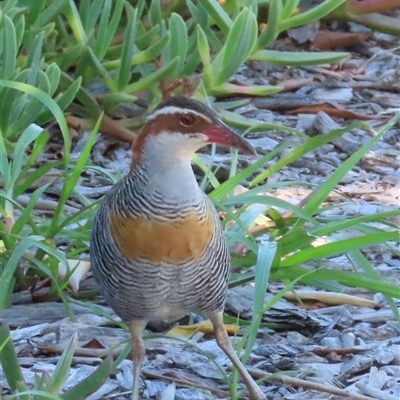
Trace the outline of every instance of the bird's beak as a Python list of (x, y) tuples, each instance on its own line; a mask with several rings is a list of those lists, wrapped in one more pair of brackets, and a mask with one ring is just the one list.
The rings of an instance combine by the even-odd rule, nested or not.
[(211, 128), (207, 129), (203, 132), (208, 138), (209, 143), (219, 144), (224, 146), (236, 148), (244, 153), (255, 155), (257, 154), (251, 144), (241, 136), (230, 128), (224, 123), (219, 120), (218, 124)]

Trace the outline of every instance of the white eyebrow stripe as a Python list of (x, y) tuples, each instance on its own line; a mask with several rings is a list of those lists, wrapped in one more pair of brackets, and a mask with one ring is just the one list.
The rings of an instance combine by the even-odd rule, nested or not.
[(156, 111), (149, 115), (146, 119), (146, 121), (150, 121), (155, 119), (156, 117), (160, 115), (180, 113), (180, 114), (185, 113), (189, 113), (194, 114), (198, 116), (203, 119), (207, 120), (210, 124), (212, 124), (212, 120), (207, 116), (192, 109), (183, 108), (179, 107), (171, 106), (167, 106)]

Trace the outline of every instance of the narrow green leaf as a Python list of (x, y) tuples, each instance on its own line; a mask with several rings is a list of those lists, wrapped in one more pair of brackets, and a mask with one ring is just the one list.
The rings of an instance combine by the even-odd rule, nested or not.
[(140, 90), (145, 89), (150, 87), (164, 78), (168, 78), (174, 69), (175, 69), (179, 62), (179, 58), (175, 58), (169, 63), (163, 66), (152, 73), (149, 74), (138, 81), (127, 86), (124, 91), (126, 93), (135, 93)]
[[(282, 16), (282, 0), (271, 0), (269, 5), (268, 12), (268, 23), (266, 28), (262, 31), (257, 40), (257, 42), (252, 52), (253, 53), (263, 49), (268, 46), (274, 41), (275, 41), (279, 33), (279, 23)], [(287, 3), (296, 2), (299, 0), (292, 0), (285, 3), (285, 7), (286, 9)]]
[(265, 204), (274, 207), (292, 211), (294, 213), (298, 216), (316, 225), (317, 221), (308, 213), (304, 211), (300, 208), (290, 203), (280, 199), (271, 196), (254, 194), (251, 189), (247, 192), (239, 195), (229, 197), (221, 200), (221, 204), (227, 205), (250, 204)]
[(198, 0), (198, 3), (200, 3), (208, 13), (209, 15), (215, 22), (222, 31), (227, 35), (228, 35), (233, 24), (232, 20), (229, 16), (221, 6), (218, 1), (212, 0)]
[(253, 307), (252, 326), (247, 340), (245, 353), (241, 361), (246, 364), (249, 358), (256, 340), (258, 331), (261, 321), (265, 304), (265, 299), (268, 283), (270, 273), (277, 249), (277, 243), (275, 242), (264, 241), (260, 243), (257, 256), (257, 260), (255, 268), (255, 275), (254, 279), (255, 287), (255, 295)]
[(148, 16), (151, 26), (154, 26), (160, 24), (162, 20), (161, 3), (159, 0), (151, 0), (150, 8), (149, 9)]
[(169, 29), (171, 37), (169, 48), (169, 59), (173, 59), (178, 56), (180, 60), (178, 65), (172, 78), (176, 77), (180, 74), (187, 57), (188, 39), (188, 35), (185, 22), (179, 14), (172, 13), (169, 21)]
[(24, 16), (21, 16), (16, 23), (14, 20), (14, 25), (16, 37), (17, 49), (21, 47), (22, 43), (22, 39), (23, 39), (26, 28), (25, 24), (25, 20)]
[(46, 2), (46, 0), (35, 0), (34, 2), (30, 2), (28, 11), (25, 18), (26, 18), (26, 23), (27, 27), (29, 27), (34, 24), (37, 19), (42, 12), (43, 12), (43, 8)]
[(16, 182), (21, 172), (24, 163), (26, 159), (26, 151), (32, 142), (36, 140), (36, 138), (42, 133), (43, 129), (36, 125), (32, 124), (23, 132), (18, 141), (15, 147), (13, 156), (12, 169), (12, 181)]
[(60, 227), (59, 220), (62, 214), (64, 205), (67, 201), (72, 193), (75, 189), (76, 184), (81, 175), (82, 171), (85, 167), (93, 145), (101, 122), (102, 117), (101, 115), (96, 124), (87, 141), (83, 150), (81, 151), (79, 159), (74, 168), (72, 172), (68, 178), (64, 180), (64, 184), (60, 195), (57, 207), (55, 211), (47, 233), (47, 237), (53, 237), (59, 231)]
[[(281, 9), (280, 19), (284, 20), (292, 16), (292, 15), (298, 6), (300, 2), (300, 0), (285, 0), (284, 3), (282, 10)], [(271, 3), (270, 6), (271, 8)]]
[(4, 267), (0, 276), (0, 313), (2, 312), (9, 300), (6, 297), (8, 293), (13, 281), (13, 277), (19, 261), (24, 255), (27, 250), (31, 244), (28, 240), (22, 240), (13, 251), (7, 261)]
[(18, 393), (13, 395), (9, 395), (7, 396), (7, 400), (13, 400), (11, 399), (22, 400), (32, 400), (32, 396), (34, 396), (34, 400), (39, 399), (61, 400), (61, 398), (56, 395), (46, 392), (42, 390), (29, 390), (23, 385), (19, 387), (18, 388)]
[(0, 169), (2, 174), (3, 182), (3, 187), (6, 191), (10, 190), (12, 191), (14, 184), (12, 180), (12, 175), (11, 164), (8, 158), (3, 135), (0, 135)]
[[(86, 34), (90, 34), (91, 31), (95, 29), (96, 22), (101, 14), (101, 21), (107, 21), (110, 13), (109, 5), (110, 1), (106, 0), (106, 2), (103, 0), (98, 0), (90, 4), (90, 1), (85, 2), (81, 1), (78, 3), (79, 9), (79, 14), (81, 22)], [(103, 27), (100, 22), (99, 26), (99, 30)]]
[[(381, 280), (372, 279), (361, 273), (335, 270), (323, 268), (320, 268), (310, 272), (309, 270), (298, 266), (293, 266), (289, 267), (281, 268), (271, 272), (271, 280), (295, 279), (302, 275), (300, 282), (304, 284), (325, 288), (333, 281), (342, 283), (342, 290), (344, 286), (359, 287), (363, 287), (375, 293), (377, 292), (381, 292), (387, 295), (397, 298), (399, 297), (399, 289), (398, 285), (388, 283)], [(303, 276), (306, 272), (308, 272), (308, 275)]]
[(152, 45), (156, 38), (160, 36), (160, 25), (155, 25), (141, 34), (140, 35), (138, 31), (138, 36), (136, 42), (137, 47), (140, 49), (145, 49)]
[(210, 50), (208, 42), (207, 37), (202, 28), (198, 24), (197, 29), (197, 41), (198, 49), (203, 65), (203, 78), (205, 87), (208, 89), (212, 88), (214, 85), (214, 78), (211, 63)]
[(6, 1), (2, 9), (2, 12), (5, 14), (9, 14), (12, 10), (16, 8), (17, 4), (18, 1), (16, 0), (8, 0), (10, 1)]
[(264, 61), (280, 65), (293, 66), (314, 65), (330, 63), (336, 63), (349, 56), (349, 53), (337, 52), (324, 52), (320, 53), (310, 52), (289, 52), (270, 50), (261, 50), (248, 56), (248, 60), (255, 61)]
[(62, 387), (68, 377), (69, 372), (72, 360), (77, 345), (77, 341), (78, 337), (76, 332), (72, 336), (68, 344), (60, 357), (58, 361), (55, 369), (52, 374), (53, 384), (52, 388), (50, 388), (52, 394), (58, 394)]
[(273, 173), (280, 170), (284, 166), (298, 159), (305, 154), (341, 136), (346, 132), (356, 127), (366, 126), (365, 124), (359, 123), (351, 123), (348, 127), (341, 129), (337, 129), (332, 131), (326, 135), (313, 137), (309, 139), (304, 143), (298, 146), (279, 160), (273, 165), (268, 168), (251, 181), (251, 187), (257, 184), (265, 179)]
[(87, 37), (85, 32), (80, 18), (79, 13), (73, 0), (69, 0), (66, 5), (63, 9), (63, 11), (68, 21), (77, 42), (82, 42), (86, 44), (87, 42)]
[[(147, 49), (137, 53), (132, 56), (131, 65), (143, 64), (153, 60), (159, 56), (164, 48), (168, 43), (170, 39), (170, 33), (168, 32), (153, 44), (147, 48)], [(119, 68), (121, 63), (119, 59), (103, 62), (104, 68), (108, 70), (113, 70)]]
[(136, 37), (137, 14), (137, 10), (135, 10), (129, 5), (127, 5), (128, 22), (126, 27), (121, 56), (121, 63), (118, 75), (117, 82), (117, 87), (118, 91), (123, 91), (130, 81), (132, 72), (131, 71), (132, 67), (131, 60), (133, 56), (134, 50), (134, 45)]
[(274, 149), (269, 153), (265, 155), (258, 160), (253, 163), (248, 167), (244, 169), (238, 173), (233, 177), (223, 183), (215, 189), (210, 193), (210, 197), (216, 201), (220, 201), (237, 186), (250, 176), (267, 162), (273, 158), (283, 150), (291, 142), (285, 141)]
[[(379, 133), (367, 142), (358, 150), (342, 163), (340, 167), (326, 180), (325, 180), (313, 194), (303, 209), (311, 214), (315, 213), (319, 207), (333, 189), (340, 181), (356, 164), (383, 136), (393, 125), (400, 121), (400, 111), (383, 127)], [(367, 129), (369, 129), (368, 125), (359, 123), (357, 126), (363, 126)], [(352, 129), (352, 123), (345, 129), (348, 130)], [(332, 135), (335, 131), (333, 131), (327, 135)]]
[(326, 0), (315, 7), (311, 8), (304, 12), (290, 17), (284, 20), (281, 20), (279, 26), (279, 31), (282, 32), (287, 30), (287, 29), (307, 24), (321, 19), (344, 3), (347, 0)]
[(69, 162), (69, 156), (70, 140), (69, 131), (64, 117), (62, 112), (56, 102), (46, 93), (32, 86), (23, 83), (0, 80), (0, 87), (6, 87), (18, 90), (31, 95), (40, 100), (46, 107), (50, 109), (57, 120), (60, 126), (64, 141), (65, 146), (64, 157), (65, 165), (67, 166)]
[(107, 52), (114, 36), (115, 36), (117, 29), (121, 19), (121, 16), (124, 4), (124, 0), (105, 0), (105, 7), (107, 8), (107, 12), (112, 10), (112, 16), (110, 21), (107, 26), (108, 19), (106, 13), (102, 13), (99, 26), (98, 31), (97, 39), (95, 45), (94, 50), (98, 58), (102, 60)]
[(274, 86), (257, 85), (251, 86), (244, 86), (227, 83), (223, 83), (220, 85), (212, 87), (209, 91), (211, 94), (218, 95), (231, 95), (235, 94), (257, 96), (264, 96), (275, 93), (280, 92), (284, 87)]
[[(81, 86), (81, 79), (77, 79), (80, 85), (77, 93), (75, 97), (80, 102), (85, 105), (85, 109), (87, 113), (88, 118), (96, 118), (100, 113), (100, 108), (95, 98), (91, 94), (88, 90)], [(69, 87), (74, 84), (75, 81), (73, 79), (70, 75), (61, 70), (60, 83), (60, 88), (67, 92)]]
[(7, 43), (7, 46), (4, 46), (2, 51), (1, 58), (2, 66), (0, 79), (10, 79), (13, 77), (16, 67), (17, 50), (17, 45), (16, 34), (12, 20), (7, 15), (3, 15), (3, 29), (0, 30), (0, 35), (1, 33), (3, 43)]
[(105, 359), (95, 371), (76, 385), (71, 389), (61, 395), (61, 399), (66, 400), (71, 400), (82, 399), (86, 398), (100, 388), (106, 380), (110, 374), (113, 369), (115, 368), (111, 354), (105, 358)]
[[(360, 250), (354, 250), (349, 252), (349, 256), (360, 266), (371, 279), (379, 282), (383, 282), (383, 280), (379, 273), (375, 269), (370, 262)], [(395, 301), (394, 301), (392, 296), (385, 294), (388, 303), (390, 307), (398, 322), (400, 322), (400, 314)], [(398, 291), (398, 296), (395, 297), (400, 299), (400, 287)]]
[[(39, 381), (35, 386), (36, 389), (41, 390), (45, 392), (52, 392), (53, 384), (53, 382), (48, 372), (47, 371), (43, 371), (39, 380)], [(34, 400), (44, 400), (47, 398), (40, 395), (36, 395)], [(56, 394), (58, 393), (54, 393), (52, 394)]]
[[(81, 77), (78, 77), (67, 89), (67, 90), (59, 95), (55, 100), (59, 107), (63, 111), (68, 107), (75, 98), (80, 88), (81, 82)], [(49, 122), (54, 119), (54, 116), (50, 110), (46, 110), (41, 112), (37, 118), (36, 122), (41, 125)]]
[(334, 233), (347, 228), (355, 227), (361, 223), (374, 222), (381, 221), (382, 223), (384, 219), (387, 218), (399, 216), (400, 212), (399, 210), (394, 210), (392, 211), (380, 212), (375, 214), (369, 215), (361, 215), (363, 216), (345, 218), (342, 220), (338, 220), (338, 218), (331, 222), (327, 222), (320, 226), (312, 229), (309, 232), (310, 235), (321, 237)]
[(39, 231), (34, 225), (32, 217), (32, 213), (35, 206), (41, 195), (47, 190), (51, 183), (44, 185), (35, 190), (31, 195), (30, 193), (29, 201), (15, 222), (12, 228), (12, 235), (20, 235), (26, 225), (31, 225), (33, 231), (35, 235), (39, 235)]
[(280, 267), (287, 267), (307, 262), (311, 260), (334, 256), (345, 253), (352, 250), (358, 249), (391, 240), (396, 241), (398, 240), (398, 232), (387, 232), (378, 234), (345, 239), (319, 246), (318, 247), (305, 249), (288, 257), (281, 261)]
[[(101, 62), (97, 57), (94, 52), (90, 47), (86, 47), (85, 50), (85, 54), (87, 55), (87, 59), (91, 64), (94, 69), (104, 81), (108, 88), (112, 91), (118, 91), (118, 89), (117, 84), (113, 78), (105, 68), (103, 64)], [(86, 69), (87, 64), (85, 63), (86, 64), (81, 63), (81, 68)]]
[(218, 86), (226, 82), (239, 68), (247, 59), (248, 55), (252, 52), (254, 46), (257, 38), (257, 23), (255, 15), (247, 8), (244, 8), (236, 18), (230, 30), (225, 44), (222, 50), (223, 54), (221, 67), (213, 63), (213, 71), (217, 74), (214, 80), (214, 84)]
[(33, 25), (33, 28), (40, 28), (44, 26), (50, 22), (55, 20), (57, 16), (61, 13), (68, 4), (70, 0), (58, 0), (51, 3), (46, 7), (45, 7), (36, 20)]
[(53, 95), (58, 87), (60, 78), (60, 69), (57, 65), (56, 63), (53, 63), (48, 66), (47, 67), (45, 72), (48, 78), (50, 85), (49, 92), (47, 93), (51, 96)]
[(17, 389), (17, 382), (24, 382), (23, 374), (19, 365), (18, 359), (13, 343), (10, 331), (8, 325), (3, 321), (0, 325), (0, 359), (2, 366), (3, 372), (5, 376), (12, 392)]

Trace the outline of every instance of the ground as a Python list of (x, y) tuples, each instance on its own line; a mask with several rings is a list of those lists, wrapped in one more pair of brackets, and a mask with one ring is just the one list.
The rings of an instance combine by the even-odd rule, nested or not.
[[(312, 288), (298, 286), (299, 290), (310, 292), (301, 305), (292, 299), (282, 299), (265, 314), (265, 322), (281, 325), (281, 329), (262, 328), (248, 363), (257, 377), (264, 372), (280, 372), (302, 380), (296, 381), (267, 380), (262, 386), (268, 399), (373, 399), (392, 400), (400, 397), (400, 327), (384, 296), (354, 289), (345, 294), (355, 296), (347, 298), (341, 295), (327, 299)], [(263, 121), (293, 127), (312, 135), (321, 135), (361, 118), (377, 132), (400, 107), (400, 54), (397, 40), (389, 35), (375, 33), (365, 41), (350, 49), (351, 57), (338, 65), (292, 68), (256, 62), (243, 66), (235, 78), (237, 82), (282, 85), (286, 88), (284, 92), (265, 98), (250, 98), (235, 110), (237, 114)], [(84, 307), (73, 305), (78, 322), (71, 323), (62, 304), (54, 302), (33, 303), (29, 292), (18, 292), (12, 296), (13, 308), (4, 310), (3, 319), (15, 330), (13, 338), (26, 381), (33, 382), (34, 373), (54, 370), (55, 363), (66, 342), (74, 332), (79, 332), (78, 349), (66, 387), (71, 387), (93, 371), (100, 361), (101, 350), (128, 338), (128, 333)], [(154, 338), (146, 340), (147, 358), (143, 374), (143, 399), (153, 398), (163, 392), (163, 399), (175, 398), (181, 400), (229, 398), (228, 387), (211, 358), (229, 374), (228, 361), (211, 336), (198, 333), (186, 344), (170, 338)], [(342, 202), (343, 206), (325, 214), (334, 217), (337, 212), (352, 215), (365, 215), (399, 208), (400, 127), (396, 125), (341, 182), (328, 200), (333, 203)], [(282, 181), (299, 181), (311, 184), (271, 190), (269, 194), (297, 204), (317, 185), (321, 183), (348, 157), (370, 138), (364, 129), (356, 128), (342, 138), (322, 147), (271, 176), (267, 183)], [(111, 170), (125, 172), (129, 165), (129, 146), (103, 137), (96, 143), (92, 156), (94, 162)], [(103, 398), (128, 399), (132, 383), (130, 360), (125, 360), (99, 391), (87, 399), (92, 400)], [(365, 253), (379, 273), (393, 283), (399, 282), (400, 260), (382, 246), (368, 249)], [(226, 306), (226, 313), (246, 319), (251, 319), (253, 287), (249, 285), (230, 289)], [(247, 136), (260, 155), (267, 153), (293, 134), (275, 129), (251, 134)], [(108, 190), (110, 182), (99, 185), (95, 174), (83, 176), (77, 188), (88, 197), (97, 198)], [(223, 164), (218, 177), (225, 178), (229, 167), (229, 154), (220, 152), (217, 161)], [(353, 268), (347, 258), (329, 259), (331, 268)], [(280, 284), (271, 282), (266, 299), (281, 288)], [(73, 154), (78, 155), (80, 146), (88, 137), (84, 135), (76, 142)], [(70, 212), (80, 209), (79, 201), (73, 199), (69, 204)], [(94, 287), (90, 273), (80, 288)], [(6, 395), (8, 384), (0, 373), (0, 383)], [(278, 42), (277, 46), (296, 46), (295, 42)], [(253, 161), (243, 156), (240, 163), (244, 166)], [(43, 207), (51, 206), (51, 197), (42, 201)], [(270, 162), (275, 162), (291, 148), (287, 148)], [(297, 138), (290, 144), (294, 148), (301, 139)], [(205, 152), (201, 157), (207, 161), (208, 157)], [(350, 25), (352, 30), (360, 29), (355, 25)], [(163, 330), (165, 326), (152, 327)], [(176, 381), (176, 388), (169, 384)], [(55, 156), (49, 153), (43, 158)]]

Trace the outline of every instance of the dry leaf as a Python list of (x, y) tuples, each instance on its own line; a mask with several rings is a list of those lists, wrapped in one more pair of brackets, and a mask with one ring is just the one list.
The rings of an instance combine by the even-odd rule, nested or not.
[(69, 276), (68, 283), (76, 295), (78, 292), (80, 283), (83, 278), (90, 269), (90, 261), (75, 260), (71, 260), (67, 260), (69, 268), (66, 268), (64, 264), (59, 263), (58, 270), (58, 274), (60, 278), (63, 278), (72, 271), (74, 272)]
[(323, 31), (319, 31), (315, 37), (312, 42), (312, 47), (317, 49), (324, 50), (332, 50), (343, 47), (348, 47), (362, 42), (368, 39), (372, 34), (363, 32), (357, 33), (345, 32)]
[(324, 112), (330, 116), (343, 118), (348, 119), (368, 120), (375, 119), (388, 119), (388, 116), (376, 115), (369, 115), (361, 114), (348, 110), (339, 107), (332, 104), (328, 102), (322, 102), (324, 103), (312, 104), (295, 109), (287, 112), (287, 114), (316, 114), (321, 111)]
[(362, 307), (371, 307), (369, 308), (381, 307), (381, 305), (374, 301), (350, 295), (339, 293), (326, 292), (314, 291), (296, 291), (296, 293), (288, 292), (283, 296), (289, 300), (295, 300), (299, 299), (304, 300), (313, 300), (321, 302), (325, 304), (334, 305), (340, 305), (345, 304), (354, 305)]

